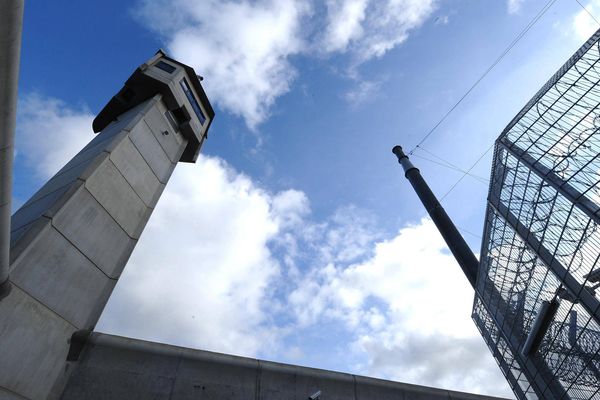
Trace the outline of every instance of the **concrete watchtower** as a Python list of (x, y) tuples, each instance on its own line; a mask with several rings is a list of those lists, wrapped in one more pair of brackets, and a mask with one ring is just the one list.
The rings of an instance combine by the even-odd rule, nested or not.
[(36, 193), (13, 215), (11, 223), (10, 281), (13, 290), (0, 303), (0, 399), (35, 399), (58, 398), (71, 369), (68, 360), (76, 350), (76, 341), (69, 345), (70, 337), (80, 337), (82, 333), (93, 329), (166, 184), (178, 161), (195, 162), (214, 116), (214, 112), (194, 70), (160, 52), (138, 68), (93, 121), (93, 130), (100, 133)]

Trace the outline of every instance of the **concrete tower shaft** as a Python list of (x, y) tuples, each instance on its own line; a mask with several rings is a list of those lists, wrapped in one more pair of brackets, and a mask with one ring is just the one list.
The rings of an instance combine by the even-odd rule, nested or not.
[[(190, 147), (190, 141), (205, 137), (213, 114), (208, 112), (210, 104), (199, 97), (192, 85), (179, 84), (197, 79), (176, 63), (159, 54), (150, 61), (155, 64), (161, 61), (174, 69), (165, 73), (170, 94), (164, 89), (148, 97), (149, 89), (141, 86), (130, 89), (145, 90), (144, 96), (132, 96), (120, 107), (121, 115), (113, 112), (101, 132), (12, 216), (10, 270), (11, 292), (0, 304), (0, 398), (37, 399), (58, 398), (71, 369), (68, 359), (70, 347), (69, 340), (75, 332), (85, 332), (93, 329), (177, 163), (190, 148), (194, 156), (200, 150), (201, 139)], [(180, 99), (179, 107), (173, 108), (173, 98)], [(146, 63), (147, 71), (155, 67)], [(194, 108), (199, 109), (202, 123)], [(185, 110), (192, 110), (186, 117)]]

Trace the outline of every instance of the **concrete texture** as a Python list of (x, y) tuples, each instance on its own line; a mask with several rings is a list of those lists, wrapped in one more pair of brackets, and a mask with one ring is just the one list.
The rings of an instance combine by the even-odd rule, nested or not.
[(52, 390), (55, 383), (64, 372), (64, 362), (69, 346), (67, 340), (77, 328), (66, 321), (42, 303), (13, 283), (12, 292), (0, 302), (0, 339), (0, 385), (5, 391), (9, 391), (29, 399), (46, 399)]
[(176, 164), (172, 163), (154, 135), (149, 136), (147, 127), (144, 123), (133, 128), (130, 135), (130, 139), (161, 183), (166, 183)]
[(92, 332), (78, 360), (72, 364), (73, 372), (62, 395), (61, 400), (87, 399), (133, 400), (137, 399), (176, 400), (208, 399), (213, 400), (306, 400), (311, 395), (321, 390), (321, 400), (421, 400), (492, 400), (498, 398), (407, 384), (341, 373), (184, 348)]
[[(29, 225), (53, 207), (60, 206), (66, 198), (64, 196), (77, 182), (76, 177), (72, 177), (68, 182), (56, 189), (48, 192), (32, 201), (28, 201), (12, 216), (11, 233), (27, 225)], [(45, 190), (44, 186), (40, 191)], [(13, 257), (12, 250), (11, 252), (11, 257)]]
[(27, 399), (15, 393), (9, 391), (2, 388), (0, 388), (0, 399), (7, 400), (25, 400)]
[(87, 190), (102, 207), (127, 234), (130, 238), (138, 239), (151, 211), (145, 204), (109, 158), (107, 158), (94, 172), (93, 176), (87, 180), (85, 186)]
[(13, 283), (47, 306), (51, 310), (76, 327), (83, 328), (93, 326), (98, 318), (102, 310), (99, 306), (105, 303), (117, 280), (109, 278), (100, 270), (49, 223), (40, 234), (40, 240), (45, 246), (33, 246), (27, 257), (23, 257), (13, 264), (11, 271), (11, 278)]
[(165, 186), (159, 181), (141, 155), (128, 137), (122, 144), (111, 153), (110, 158), (114, 164), (145, 204), (148, 208), (154, 208)]
[(84, 186), (80, 186), (78, 190), (72, 195), (67, 204), (52, 217), (52, 225), (70, 241), (100, 269), (108, 276), (112, 278), (118, 278), (136, 243), (118, 224), (94, 197), (86, 190)]

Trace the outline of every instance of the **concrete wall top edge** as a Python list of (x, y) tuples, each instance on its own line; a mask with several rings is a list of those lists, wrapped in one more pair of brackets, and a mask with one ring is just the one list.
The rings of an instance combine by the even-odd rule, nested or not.
[(262, 360), (196, 349), (186, 348), (172, 345), (129, 338), (97, 332), (93, 332), (88, 341), (96, 348), (100, 347), (117, 348), (124, 350), (169, 357), (174, 357), (237, 367), (243, 367), (256, 370), (260, 369), (262, 374), (267, 373), (272, 373), (297, 376), (344, 383), (355, 381), (357, 385), (365, 387), (369, 386), (421, 394), (442, 395), (449, 399), (466, 400), (470, 399), (477, 400), (500, 400), (501, 398), (417, 385), (392, 381), (340, 372)]

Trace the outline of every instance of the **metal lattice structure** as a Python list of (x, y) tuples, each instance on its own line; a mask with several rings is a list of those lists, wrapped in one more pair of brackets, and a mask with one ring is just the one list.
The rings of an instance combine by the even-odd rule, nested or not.
[[(598, 30), (546, 84), (517, 115), (502, 133), (496, 142), (473, 315), (473, 319), (518, 398), (561, 399), (587, 399), (600, 398), (600, 287), (600, 221), (600, 32)], [(543, 329), (538, 332), (536, 318), (543, 319), (543, 304), (557, 306)], [(540, 337), (533, 351), (527, 351), (526, 341)]]

